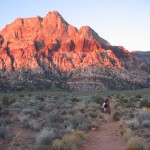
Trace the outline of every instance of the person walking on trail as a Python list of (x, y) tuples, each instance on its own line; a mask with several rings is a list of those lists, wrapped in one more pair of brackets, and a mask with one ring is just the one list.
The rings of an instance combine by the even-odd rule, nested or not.
[(103, 103), (102, 106), (102, 110), (105, 114), (104, 115), (104, 121), (107, 122), (108, 122), (108, 116), (111, 112), (110, 105), (110, 100), (107, 98), (106, 98)]

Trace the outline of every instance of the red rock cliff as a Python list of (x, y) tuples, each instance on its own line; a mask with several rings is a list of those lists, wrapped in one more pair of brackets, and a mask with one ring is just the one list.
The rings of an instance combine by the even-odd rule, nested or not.
[[(81, 27), (79, 30), (71, 25), (68, 24), (58, 12), (54, 11), (55, 12), (50, 12), (43, 18), (38, 16), (34, 18), (18, 18), (12, 23), (6, 26), (0, 33), (0, 69), (7, 70), (16, 69), (14, 70), (25, 68), (38, 68), (39, 66), (35, 59), (35, 55), (37, 55), (42, 59), (46, 61), (46, 57), (48, 57), (50, 52), (53, 52), (53, 61), (64, 70), (73, 70), (82, 67), (82, 68), (87, 67), (93, 65), (101, 67), (101, 66), (114, 67), (124, 69), (123, 65), (118, 57), (111, 48), (109, 43), (103, 39), (93, 30), (90, 27), (86, 26)], [(120, 49), (121, 52), (126, 54), (129, 58), (131, 54), (129, 52), (127, 53)], [(42, 56), (46, 56), (43, 58)]]

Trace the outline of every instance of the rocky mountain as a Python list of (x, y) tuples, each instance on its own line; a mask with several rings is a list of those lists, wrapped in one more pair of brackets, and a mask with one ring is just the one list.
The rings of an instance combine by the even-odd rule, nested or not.
[(150, 72), (150, 51), (137, 51), (133, 52), (133, 55), (141, 59), (148, 67), (148, 71)]
[(92, 29), (88, 26), (84, 26), (79, 29), (67, 23), (57, 11), (50, 12), (43, 18), (38, 16), (33, 18), (19, 18), (0, 31), (0, 59), (1, 81), (0, 79), (1, 90), (7, 90), (42, 89), (58, 88), (65, 89), (72, 88), (70, 89), (85, 90), (95, 90), (118, 89), (141, 88), (150, 86), (150, 76), (148, 72), (147, 67), (143, 61), (139, 59), (123, 47), (119, 46), (113, 46), (108, 42), (102, 38)]

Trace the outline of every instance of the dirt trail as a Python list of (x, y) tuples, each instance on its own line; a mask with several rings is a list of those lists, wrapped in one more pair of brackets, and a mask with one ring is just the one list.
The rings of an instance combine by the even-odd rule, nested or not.
[(112, 106), (112, 113), (109, 117), (109, 121), (107, 122), (102, 122), (101, 121), (100, 126), (98, 131), (90, 131), (87, 135), (86, 141), (84, 146), (84, 150), (126, 150), (126, 146), (127, 146), (123, 138), (121, 137), (119, 129), (119, 122), (117, 122), (113, 121), (112, 117), (113, 111), (113, 104)]

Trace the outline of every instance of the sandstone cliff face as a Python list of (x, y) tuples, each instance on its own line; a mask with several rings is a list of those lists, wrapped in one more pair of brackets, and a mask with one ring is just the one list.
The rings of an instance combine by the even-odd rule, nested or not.
[(41, 59), (43, 54), (48, 57), (49, 51), (54, 52), (54, 56), (55, 63), (57, 63), (61, 68), (65, 70), (68, 68), (70, 70), (77, 69), (80, 67), (78, 66), (87, 67), (90, 65), (95, 65), (100, 66), (105, 65), (111, 67), (124, 68), (119, 60), (114, 53), (110, 50), (106, 51), (103, 47), (109, 47), (110, 45), (108, 42), (98, 36), (98, 34), (89, 27), (85, 26), (81, 27), (79, 30), (72, 26), (67, 23), (58, 12), (49, 12), (46, 17), (42, 18), (38, 17), (21, 19), (21, 18), (16, 19), (12, 24), (6, 26), (0, 33), (0, 48), (1, 46), (0, 55), (1, 62), (0, 65), (0, 69), (6, 70), (10, 70), (14, 69), (16, 70), (24, 68), (38, 68), (38, 64), (34, 58), (35, 54), (38, 54)]
[[(79, 30), (66, 22), (63, 18), (58, 12), (54, 11), (55, 12), (50, 12), (43, 18), (38, 16), (34, 18), (18, 18), (12, 23), (8, 25), (2, 30), (0, 32), (0, 70), (5, 71), (18, 71), (26, 69), (30, 69), (35, 71), (35, 72), (46, 66), (48, 68), (55, 70), (71, 72), (76, 76), (91, 76), (93, 81), (93, 76), (103, 77), (101, 75), (106, 73), (103, 68), (114, 70), (121, 70), (122, 74), (127, 71), (138, 70), (138, 72), (146, 71), (145, 64), (135, 57), (129, 52), (122, 47), (115, 46), (111, 46), (107, 41), (100, 37), (94, 30), (87, 26), (82, 26)], [(130, 75), (124, 75), (127, 80), (131, 80)], [(146, 76), (142, 81), (147, 79), (148, 75), (147, 73)], [(95, 73), (93, 73), (94, 68), (96, 68)]]

